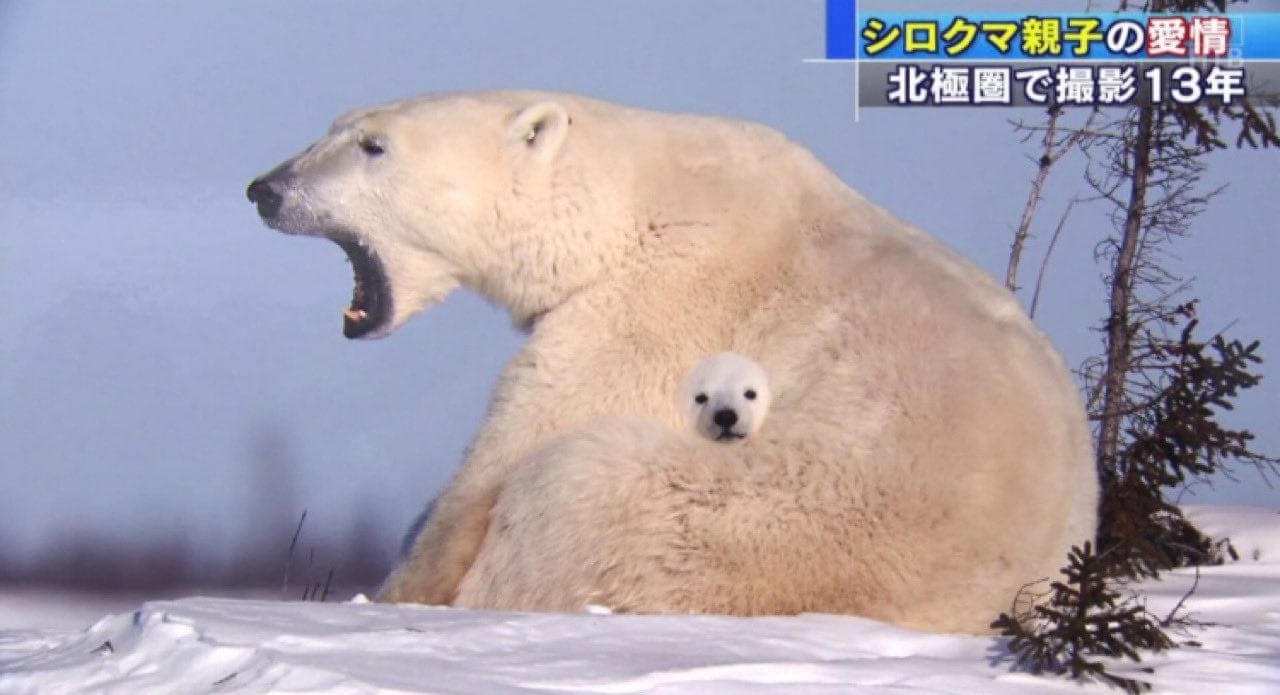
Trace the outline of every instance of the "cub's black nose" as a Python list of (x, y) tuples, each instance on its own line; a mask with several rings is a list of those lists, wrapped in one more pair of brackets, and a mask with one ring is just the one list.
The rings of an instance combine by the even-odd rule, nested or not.
[(738, 418), (735, 411), (728, 409), (722, 409), (714, 412), (713, 420), (716, 425), (725, 428), (729, 428), (736, 424)]
[(282, 197), (267, 180), (259, 178), (251, 182), (247, 189), (246, 194), (249, 201), (256, 204), (260, 216), (264, 219), (274, 218), (278, 213), (283, 201)]

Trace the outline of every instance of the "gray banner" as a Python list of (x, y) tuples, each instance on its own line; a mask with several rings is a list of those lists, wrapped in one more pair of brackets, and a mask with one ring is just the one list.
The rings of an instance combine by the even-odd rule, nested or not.
[[(987, 62), (865, 62), (857, 63), (860, 107), (974, 107), (1025, 106), (1045, 107), (1063, 97), (1063, 104), (1086, 106), (1121, 106), (1135, 103), (1158, 89), (1161, 99), (1191, 102), (1221, 101), (1224, 92), (1234, 100), (1242, 94), (1255, 104), (1280, 101), (1280, 62), (1214, 63), (1130, 62), (1027, 62), (1009, 63)], [(1151, 73), (1152, 68), (1159, 68), (1159, 75)]]

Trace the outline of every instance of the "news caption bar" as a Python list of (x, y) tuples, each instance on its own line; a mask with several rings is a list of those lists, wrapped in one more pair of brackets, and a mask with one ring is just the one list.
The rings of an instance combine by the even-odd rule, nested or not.
[(1188, 14), (1096, 13), (931, 13), (861, 12), (853, 0), (827, 0), (826, 59), (857, 64), (860, 106), (1125, 106), (1149, 99), (1183, 104), (1218, 103), (1280, 98), (1280, 13)]

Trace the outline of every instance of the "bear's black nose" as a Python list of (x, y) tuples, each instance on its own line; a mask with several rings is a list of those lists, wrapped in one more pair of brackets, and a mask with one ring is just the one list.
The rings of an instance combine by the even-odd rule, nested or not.
[(738, 418), (735, 411), (730, 409), (722, 409), (715, 412), (713, 418), (715, 424), (723, 428), (729, 428), (736, 424)]
[(283, 201), (282, 197), (271, 185), (267, 180), (259, 178), (252, 181), (248, 187), (246, 193), (249, 201), (256, 204), (260, 216), (264, 219), (273, 219), (279, 211)]

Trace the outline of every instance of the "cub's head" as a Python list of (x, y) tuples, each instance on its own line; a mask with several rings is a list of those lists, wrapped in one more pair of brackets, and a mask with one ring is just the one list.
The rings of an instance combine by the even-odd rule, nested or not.
[(354, 339), (386, 336), (416, 313), (436, 303), (462, 283), (509, 309), (517, 323), (526, 324), (605, 271), (611, 259), (623, 253), (621, 235), (611, 235), (618, 216), (607, 176), (599, 176), (598, 163), (574, 154), (591, 149), (575, 143), (585, 124), (593, 123), (590, 103), (572, 97), (524, 92), (498, 92), (451, 96), (431, 96), (353, 112), (338, 118), (326, 136), (250, 183), (246, 193), (266, 225), (283, 232), (332, 239), (346, 252), (355, 274), (353, 297), (344, 314), (344, 335)]
[(685, 379), (681, 394), (681, 408), (690, 427), (700, 434), (715, 441), (726, 442), (738, 442), (757, 432), (763, 423), (771, 403), (771, 394), (767, 376), (761, 366), (752, 360), (736, 353), (722, 352), (706, 358), (697, 364)]

